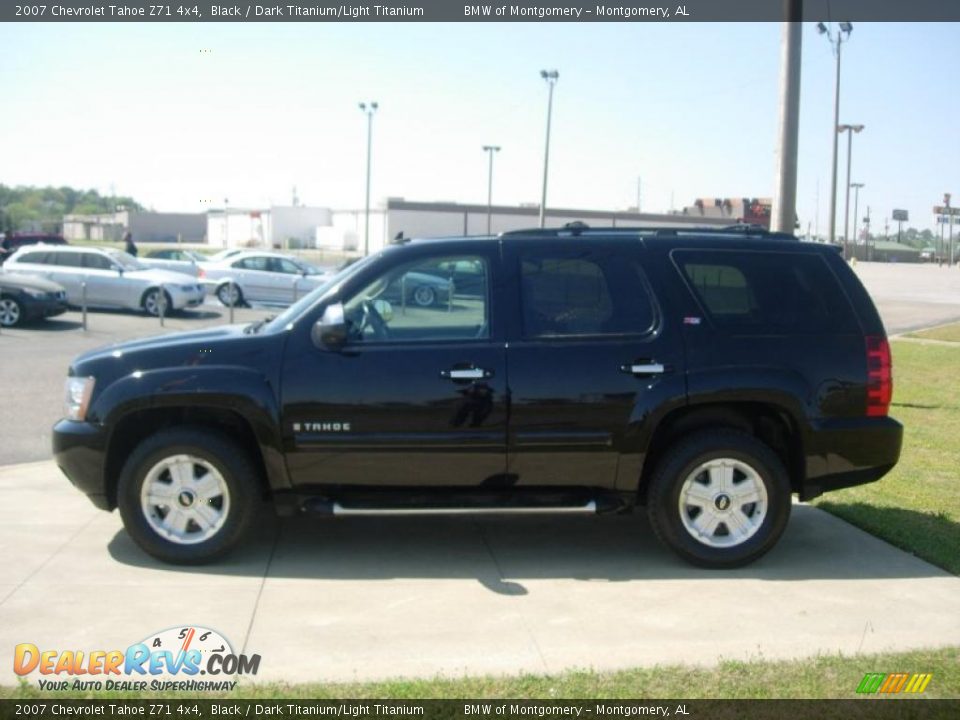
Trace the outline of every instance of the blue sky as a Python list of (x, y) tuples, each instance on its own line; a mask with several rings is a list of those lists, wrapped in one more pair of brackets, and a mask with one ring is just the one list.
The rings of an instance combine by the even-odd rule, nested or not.
[[(356, 102), (375, 98), (381, 105), (374, 121), (373, 197), (486, 202), (486, 160), (482, 144), (502, 145), (495, 164), (494, 201), (513, 204), (539, 201), (547, 92), (538, 70), (557, 67), (548, 205), (587, 208), (624, 208), (635, 203), (637, 176), (642, 176), (642, 209), (662, 212), (710, 196), (771, 196), (773, 188), (781, 30), (780, 24), (505, 23), (415, 24), (0, 24), (4, 61), (0, 66), (0, 183), (110, 188), (163, 210), (195, 211), (223, 205), (252, 206), (289, 203), (293, 184), (306, 204), (359, 208), (363, 204), (366, 127)], [(894, 207), (908, 208), (913, 226), (933, 227), (932, 209), (948, 190), (960, 195), (960, 99), (955, 80), (960, 61), (960, 24), (859, 24), (844, 47), (841, 122), (867, 125), (855, 139), (853, 181), (862, 182), (861, 215), (869, 204), (876, 230)], [(828, 42), (806, 23), (803, 44), (798, 210), (802, 223), (826, 233), (829, 202), (834, 59)], [(842, 224), (846, 147), (842, 140), (837, 224)]]

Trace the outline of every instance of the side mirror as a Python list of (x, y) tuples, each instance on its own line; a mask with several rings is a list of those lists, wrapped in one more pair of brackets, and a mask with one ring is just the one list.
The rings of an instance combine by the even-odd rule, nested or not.
[(347, 338), (347, 324), (345, 319), (343, 305), (339, 302), (326, 307), (322, 317), (311, 327), (311, 339), (315, 346), (321, 349), (337, 351), (345, 345)]
[(122, 266), (118, 265), (114, 267), (117, 272), (121, 277), (124, 273), (124, 269)]

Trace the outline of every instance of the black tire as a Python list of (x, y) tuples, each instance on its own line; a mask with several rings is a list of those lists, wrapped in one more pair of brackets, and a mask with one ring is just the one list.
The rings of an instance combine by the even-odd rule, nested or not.
[(426, 308), (435, 305), (437, 298), (437, 294), (435, 290), (428, 285), (419, 285), (412, 291), (411, 296), (413, 301), (417, 306)]
[[(697, 432), (681, 439), (668, 450), (656, 467), (648, 489), (647, 508), (650, 523), (658, 539), (671, 550), (694, 565), (717, 569), (741, 567), (761, 557), (776, 544), (786, 527), (791, 509), (791, 487), (788, 475), (779, 457), (774, 451), (751, 435), (735, 430), (716, 429)], [(705, 540), (698, 539), (685, 525), (684, 512), (688, 523), (694, 523), (700, 510), (693, 504), (681, 510), (680, 499), (685, 482), (702, 464), (721, 459), (730, 459), (753, 470), (766, 493), (766, 515), (757, 514), (760, 504), (746, 504), (737, 510), (736, 502), (722, 491), (716, 492), (710, 511), (719, 520), (715, 534)], [(727, 520), (740, 522), (743, 517), (754, 523), (751, 535), (736, 544), (718, 547), (718, 543), (736, 541), (722, 519), (738, 511), (738, 517)], [(740, 476), (740, 484), (751, 478), (738, 470), (732, 477)], [(695, 476), (703, 480), (709, 477), (708, 473)]]
[(21, 303), (13, 297), (5, 295), (0, 297), (0, 326), (7, 327), (14, 327), (24, 322), (26, 318), (24, 309)]
[[(150, 316), (155, 317), (159, 316), (159, 301), (161, 290), (158, 288), (149, 288), (144, 294), (141, 300), (141, 305), (144, 311)], [(168, 316), (174, 312), (172, 299), (168, 292), (162, 291), (165, 301), (164, 315)]]
[[(221, 304), (225, 307), (229, 307), (230, 305), (229, 291), (230, 285), (229, 283), (223, 283), (217, 288), (216, 295)], [(244, 299), (243, 292), (239, 285), (233, 284), (236, 291), (236, 300), (233, 305), (236, 308), (244, 305)]]
[[(221, 434), (202, 427), (180, 427), (160, 431), (141, 442), (130, 455), (121, 472), (118, 483), (117, 500), (124, 526), (131, 537), (144, 551), (156, 558), (168, 563), (188, 565), (208, 563), (228, 553), (249, 533), (262, 506), (262, 487), (256, 466), (242, 447)], [(185, 544), (168, 539), (153, 527), (141, 502), (141, 493), (148, 474), (160, 461), (175, 455), (187, 455), (209, 464), (218, 471), (228, 490), (229, 501), (222, 524), (212, 536), (200, 542)]]

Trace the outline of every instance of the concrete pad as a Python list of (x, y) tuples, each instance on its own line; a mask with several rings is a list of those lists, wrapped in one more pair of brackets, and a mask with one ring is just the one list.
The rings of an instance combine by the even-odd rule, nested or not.
[[(297, 519), (265, 524), (261, 534), (219, 565), (186, 569), (160, 565), (140, 552), (123, 532), (116, 514), (99, 513), (69, 534), (58, 513), (80, 497), (50, 462), (0, 469), (0, 498), (15, 498), (18, 504), (0, 503), (5, 559), (28, 558), (31, 570), (0, 579), (0, 648), (28, 641), (49, 647), (86, 649), (121, 648), (163, 628), (192, 624), (214, 627), (237, 646), (263, 657), (257, 680), (325, 681), (437, 675), (540, 673), (587, 667), (607, 669), (672, 662), (712, 664), (723, 658), (795, 658), (830, 652), (856, 653), (960, 644), (960, 580), (821, 511), (798, 504), (779, 547), (751, 567), (729, 572), (702, 571), (687, 565), (657, 545), (642, 515), (603, 517)], [(48, 529), (61, 541), (43, 545)], [(9, 664), (0, 682), (13, 682)]]

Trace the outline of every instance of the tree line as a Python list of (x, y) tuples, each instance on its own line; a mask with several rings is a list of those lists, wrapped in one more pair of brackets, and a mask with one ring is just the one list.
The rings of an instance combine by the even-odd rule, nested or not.
[(35, 231), (60, 232), (65, 214), (88, 214), (111, 213), (120, 208), (131, 210), (144, 210), (143, 206), (128, 196), (104, 195), (93, 189), (82, 190), (66, 186), (59, 187), (7, 186), (0, 183), (0, 232)]

